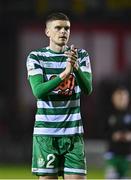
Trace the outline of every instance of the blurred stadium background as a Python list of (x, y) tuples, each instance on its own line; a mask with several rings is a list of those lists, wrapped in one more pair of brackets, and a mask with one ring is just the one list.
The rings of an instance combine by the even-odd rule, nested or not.
[(0, 80), (1, 84), (0, 93), (0, 178), (36, 178), (31, 175), (30, 169), (31, 159), (31, 153), (32, 133), (34, 120), (35, 106), (35, 102), (30, 89), (27, 79), (25, 63), (28, 53), (32, 50), (47, 45), (47, 40), (44, 34), (44, 20), (47, 14), (54, 11), (61, 11), (67, 14), (71, 19), (72, 23), (72, 27), (70, 43), (74, 44), (78, 47), (83, 47), (88, 51), (91, 59), (93, 74), (93, 83), (94, 89), (92, 95), (88, 97), (82, 94), (82, 114), (85, 131), (86, 151), (88, 163), (89, 178), (104, 178), (104, 160), (103, 156), (107, 146), (104, 134), (104, 124), (108, 115), (110, 112), (110, 94), (114, 84), (120, 82), (127, 86), (131, 93), (131, 0), (55, 0), (0, 0), (0, 56), (1, 60), (0, 71)]

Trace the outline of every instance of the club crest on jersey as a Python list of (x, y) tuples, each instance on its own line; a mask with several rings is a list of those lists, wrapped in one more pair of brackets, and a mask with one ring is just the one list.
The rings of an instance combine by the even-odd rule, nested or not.
[(39, 157), (37, 161), (38, 167), (43, 167), (45, 163), (44, 159), (41, 157)]
[[(70, 74), (69, 77), (65, 78), (60, 84), (54, 91), (57, 91), (58, 93), (58, 94), (66, 96), (71, 96), (73, 94), (75, 83), (75, 79), (73, 74)], [(54, 75), (49, 78), (52, 79), (56, 77), (56, 75)]]

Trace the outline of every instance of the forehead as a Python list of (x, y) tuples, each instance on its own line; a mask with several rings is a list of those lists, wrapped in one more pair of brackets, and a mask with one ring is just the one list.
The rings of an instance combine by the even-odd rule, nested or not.
[(70, 27), (70, 22), (66, 20), (55, 20), (47, 22), (47, 27), (51, 27), (49, 26), (55, 27), (55, 26), (68, 27), (66, 26)]
[(121, 96), (122, 95), (130, 96), (129, 95), (128, 91), (123, 89), (124, 90), (121, 89), (119, 89), (115, 91), (114, 94), (114, 95), (118, 96), (117, 95)]

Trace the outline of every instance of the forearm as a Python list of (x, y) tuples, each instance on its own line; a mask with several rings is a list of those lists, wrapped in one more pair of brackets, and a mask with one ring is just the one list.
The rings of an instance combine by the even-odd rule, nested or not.
[(46, 82), (43, 81), (43, 77), (40, 75), (36, 75), (34, 76), (30, 76), (29, 79), (31, 85), (32, 91), (35, 97), (39, 99), (40, 99), (46, 96), (58, 86), (62, 81), (62, 79), (58, 76), (53, 79), (50, 80)]
[(43, 77), (43, 75), (38, 74), (40, 75), (29, 76), (29, 80), (31, 85), (32, 91), (35, 97), (39, 99), (40, 99), (46, 96), (52, 91), (56, 88), (57, 88), (60, 83), (70, 74), (71, 68), (71, 64), (69, 63), (67, 63), (66, 69), (58, 76), (46, 82), (44, 82)]
[(92, 89), (92, 74), (87, 72), (82, 72), (80, 68), (76, 69), (74, 71), (76, 78), (77, 82), (82, 90), (84, 92), (89, 95), (90, 93), (91, 95)]

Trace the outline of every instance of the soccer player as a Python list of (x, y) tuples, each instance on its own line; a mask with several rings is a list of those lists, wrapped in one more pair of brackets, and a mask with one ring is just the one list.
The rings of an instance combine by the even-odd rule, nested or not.
[(129, 169), (129, 163), (128, 159), (131, 152), (131, 114), (129, 110), (129, 106), (130, 98), (128, 90), (124, 87), (121, 87), (121, 86), (116, 88), (113, 92), (111, 96), (111, 101), (113, 106), (113, 110), (108, 119), (106, 132), (108, 136), (108, 149), (106, 154), (105, 155), (106, 160), (105, 179), (123, 179), (127, 178), (127, 174)]
[(67, 44), (70, 34), (70, 19), (64, 14), (59, 12), (51, 14), (47, 17), (45, 33), (49, 39), (49, 46), (31, 52), (27, 59), (27, 65), (28, 77), (33, 93), (37, 100), (37, 110), (35, 118), (33, 137), (32, 171), (32, 172), (38, 176), (40, 180), (49, 179), (57, 179), (60, 174), (66, 179), (86, 179), (86, 165), (83, 135), (83, 128), (80, 111), (80, 95), (82, 91), (89, 95), (92, 90), (92, 77), (89, 56), (86, 50), (82, 49), (77, 49), (72, 44), (70, 48)]

